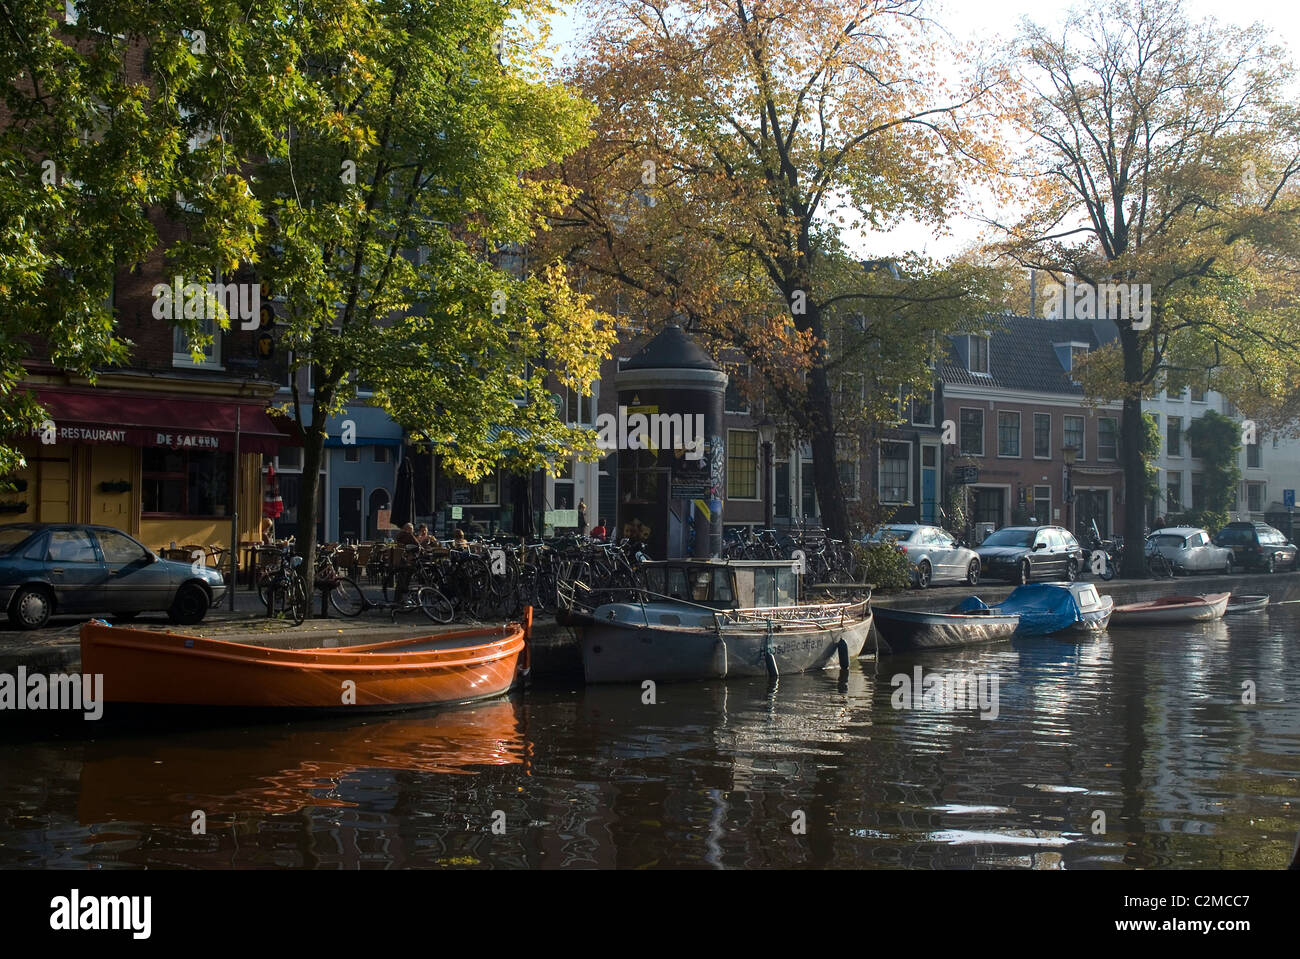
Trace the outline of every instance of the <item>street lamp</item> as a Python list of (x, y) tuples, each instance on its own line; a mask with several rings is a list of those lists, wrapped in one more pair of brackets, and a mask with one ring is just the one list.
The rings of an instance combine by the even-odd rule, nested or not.
[(1079, 451), (1075, 446), (1063, 447), (1062, 454), (1065, 466), (1064, 471), (1064, 497), (1067, 508), (1067, 529), (1073, 531), (1074, 526), (1073, 517), (1073, 503), (1074, 499), (1071, 478), (1071, 468), (1075, 462)]
[(777, 431), (777, 426), (765, 409), (762, 419), (755, 424), (760, 440), (763, 452), (764, 496), (764, 520), (766, 529), (772, 529), (774, 520), (774, 506), (773, 447)]

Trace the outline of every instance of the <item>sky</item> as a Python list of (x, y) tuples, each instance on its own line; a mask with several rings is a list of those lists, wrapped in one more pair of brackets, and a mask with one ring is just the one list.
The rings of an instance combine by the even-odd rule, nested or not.
[[(943, 26), (957, 39), (991, 43), (1010, 39), (1023, 17), (1028, 16), (1040, 23), (1059, 23), (1074, 5), (1070, 0), (937, 0), (926, 5), (927, 15)], [(979, 236), (981, 225), (968, 217), (957, 217), (947, 223), (947, 235), (937, 235), (932, 227), (918, 223), (902, 224), (885, 233), (865, 232), (850, 238), (850, 243), (863, 258), (881, 258), (918, 250), (937, 259), (947, 258), (972, 244)], [(1274, 39), (1288, 48), (1293, 59), (1300, 62), (1300, 4), (1293, 0), (1240, 0), (1227, 4), (1213, 0), (1184, 0), (1183, 6), (1190, 19), (1212, 18), (1241, 27), (1260, 21), (1273, 30)], [(553, 21), (553, 39), (559, 60), (575, 48), (574, 40), (581, 21), (576, 4), (555, 0), (560, 12)]]

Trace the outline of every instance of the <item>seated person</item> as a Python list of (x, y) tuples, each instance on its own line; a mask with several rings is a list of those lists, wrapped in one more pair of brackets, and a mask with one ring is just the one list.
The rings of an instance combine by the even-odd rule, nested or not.
[(458, 549), (468, 549), (470, 544), (465, 535), (464, 531), (458, 528), (453, 531), (453, 546)]
[(594, 539), (603, 541), (607, 538), (608, 532), (606, 518), (599, 518), (598, 525), (592, 528), (589, 535)]
[(411, 545), (418, 545), (413, 524), (408, 521), (401, 529), (395, 539), (396, 544), (404, 546)]
[(418, 528), (415, 535), (416, 542), (423, 546), (429, 545), (432, 541), (427, 524), (421, 524)]

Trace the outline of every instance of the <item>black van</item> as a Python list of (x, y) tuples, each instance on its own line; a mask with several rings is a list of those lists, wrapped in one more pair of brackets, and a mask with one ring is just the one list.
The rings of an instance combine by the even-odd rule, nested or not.
[(1214, 539), (1215, 544), (1233, 549), (1236, 564), (1241, 568), (1262, 570), (1270, 573), (1278, 569), (1286, 568), (1295, 569), (1297, 550), (1280, 531), (1264, 523), (1240, 521), (1228, 523), (1217, 534)]

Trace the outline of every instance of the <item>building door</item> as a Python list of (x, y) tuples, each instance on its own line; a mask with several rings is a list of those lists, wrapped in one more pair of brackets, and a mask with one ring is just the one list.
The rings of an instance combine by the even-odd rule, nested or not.
[(1109, 538), (1111, 534), (1110, 515), (1110, 489), (1075, 489), (1074, 520), (1076, 537), (1085, 536), (1091, 533), (1094, 520), (1102, 539)]
[(805, 460), (801, 463), (800, 502), (800, 515), (810, 521), (815, 520), (818, 514), (814, 474), (814, 463)]
[(390, 506), (391, 502), (389, 494), (385, 489), (379, 488), (372, 491), (369, 498), (368, 515), (366, 534), (369, 539), (376, 541), (387, 537), (387, 530), (379, 530), (379, 511)]
[(972, 487), (972, 511), (973, 523), (992, 523), (996, 529), (1004, 525), (1005, 507), (1005, 490), (1000, 488), (984, 488)]
[(338, 535), (340, 541), (359, 541), (362, 537), (362, 489), (358, 487), (341, 487), (339, 490), (338, 513)]
[(778, 517), (789, 519), (791, 515), (791, 472), (789, 460), (775, 462), (774, 467), (773, 512), (774, 519)]
[(921, 475), (920, 522), (926, 524), (935, 524), (938, 516), (938, 444), (923, 443), (921, 447)]
[(46, 523), (65, 523), (71, 521), (71, 506), (70, 461), (66, 459), (43, 459), (37, 459), (37, 472), (36, 521)]

